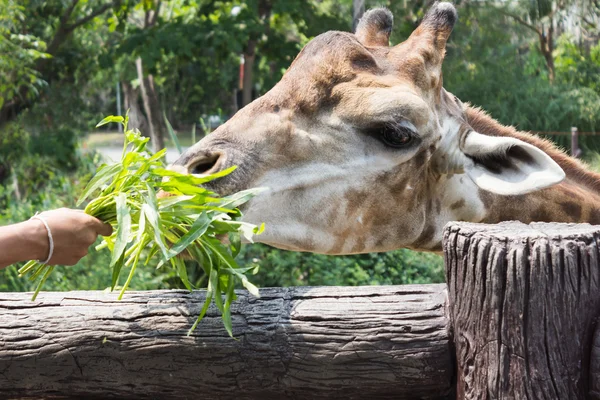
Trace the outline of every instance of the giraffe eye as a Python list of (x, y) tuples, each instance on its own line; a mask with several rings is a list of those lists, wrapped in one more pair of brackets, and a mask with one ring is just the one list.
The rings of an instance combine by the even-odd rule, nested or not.
[(406, 147), (413, 143), (415, 136), (414, 132), (407, 127), (403, 126), (387, 126), (380, 132), (380, 140), (386, 145), (393, 148), (401, 148)]

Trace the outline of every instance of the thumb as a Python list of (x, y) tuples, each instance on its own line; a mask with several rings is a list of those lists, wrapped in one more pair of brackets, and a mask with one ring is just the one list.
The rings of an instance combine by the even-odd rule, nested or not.
[(103, 222), (96, 218), (92, 217), (91, 217), (93, 220), (94, 228), (97, 234), (103, 236), (109, 236), (112, 234), (113, 230), (112, 226), (110, 224), (106, 223)]

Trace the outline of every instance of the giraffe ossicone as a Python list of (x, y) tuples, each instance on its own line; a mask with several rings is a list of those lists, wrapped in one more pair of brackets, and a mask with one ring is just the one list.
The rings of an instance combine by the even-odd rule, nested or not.
[(172, 167), (191, 174), (214, 172), (237, 164), (236, 172), (207, 185), (221, 195), (252, 187), (268, 187), (244, 207), (244, 220), (255, 223), (265, 222), (266, 230), (257, 240), (280, 248), (331, 254), (350, 254), (406, 248), (440, 251), (443, 227), (452, 220), (494, 223), (506, 220), (600, 223), (600, 177), (557, 149), (549, 142), (498, 123), (482, 111), (460, 101), (442, 87), (442, 68), (446, 44), (457, 18), (456, 10), (451, 3), (435, 3), (419, 26), (406, 41), (390, 48), (389, 41), (393, 18), (389, 10), (377, 9), (366, 12), (355, 33), (329, 31), (316, 37), (306, 45), (274, 88), (238, 112), (226, 123), (186, 151)]

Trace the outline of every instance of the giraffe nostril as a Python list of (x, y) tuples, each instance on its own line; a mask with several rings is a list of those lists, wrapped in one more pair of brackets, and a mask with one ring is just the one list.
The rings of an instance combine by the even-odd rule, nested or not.
[(195, 161), (189, 168), (189, 172), (193, 174), (204, 174), (212, 172), (217, 172), (213, 170), (215, 170), (217, 166), (219, 158), (220, 158), (221, 154), (216, 153), (206, 156), (201, 159)]

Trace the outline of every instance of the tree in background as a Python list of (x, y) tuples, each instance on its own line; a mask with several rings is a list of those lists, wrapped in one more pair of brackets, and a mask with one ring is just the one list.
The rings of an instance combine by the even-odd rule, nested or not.
[[(154, 77), (152, 73), (145, 74), (141, 55), (135, 59), (138, 82), (145, 112), (147, 119), (147, 124), (153, 149), (155, 152), (164, 148), (164, 122), (161, 117), (161, 109), (155, 85)], [(153, 28), (157, 23), (162, 4), (162, 0), (153, 0), (151, 1), (144, 1), (141, 3), (143, 7), (143, 23), (140, 29), (145, 30)]]
[[(19, 5), (13, 0), (5, 0), (0, 7), (0, 17), (4, 26), (0, 34), (5, 52), (0, 51), (0, 65), (4, 68), (11, 68), (13, 72), (18, 64), (14, 62), (15, 57), (22, 65), (25, 73), (32, 77), (33, 82), (27, 82), (17, 79), (10, 82), (14, 87), (9, 91), (2, 91), (2, 100), (0, 110), (0, 126), (14, 119), (23, 111), (32, 105), (37, 98), (38, 89), (42, 83), (47, 83), (56, 78), (58, 70), (57, 65), (60, 61), (59, 52), (62, 46), (75, 31), (112, 8), (118, 8), (122, 1), (118, 0), (108, 1), (98, 5), (79, 0), (62, 1), (58, 0), (49, 1), (31, 0), (19, 1)], [(42, 51), (36, 50), (35, 47), (42, 49)], [(10, 77), (15, 75), (6, 75)]]
[(500, 12), (533, 32), (537, 35), (539, 42), (538, 48), (544, 59), (548, 74), (548, 78), (551, 83), (555, 80), (555, 72), (554, 51), (557, 38), (564, 32), (577, 28), (578, 30), (597, 29), (597, 19), (600, 8), (597, 0), (530, 0), (505, 3), (490, 2), (491, 5), (500, 4), (496, 7)]

